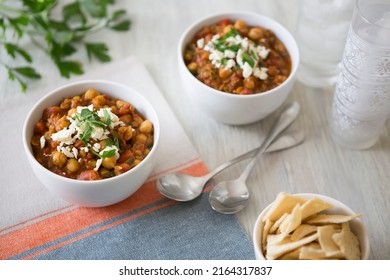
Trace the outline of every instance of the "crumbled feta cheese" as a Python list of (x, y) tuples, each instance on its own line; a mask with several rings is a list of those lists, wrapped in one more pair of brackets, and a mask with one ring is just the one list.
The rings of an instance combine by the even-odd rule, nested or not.
[(197, 47), (202, 49), (204, 46), (205, 41), (204, 38), (200, 38), (202, 39), (197, 40)]
[(102, 164), (102, 160), (100, 157), (96, 162), (96, 164), (94, 170), (95, 171), (97, 171), (101, 165)]
[(241, 45), (244, 51), (246, 51), (248, 49), (249, 45), (248, 38), (244, 38), (243, 40), (242, 38)]
[(104, 129), (101, 127), (94, 126), (92, 129), (91, 136), (92, 139), (97, 140), (102, 140), (102, 137), (104, 133)]
[(95, 143), (92, 148), (93, 148), (94, 151), (99, 152), (101, 147), (102, 146), (98, 143)]
[(268, 78), (268, 74), (267, 73), (268, 69), (264, 67), (259, 68), (255, 68), (254, 71), (254, 76), (262, 80), (264, 80)]
[(242, 49), (239, 49), (236, 56), (236, 60), (238, 65), (242, 68), (244, 65), (242, 56), (243, 52)]
[(215, 42), (219, 40), (220, 39), (220, 35), (218, 34), (217, 34), (213, 36), (211, 40), (213, 42)]
[(74, 129), (71, 129), (65, 128), (53, 134), (52, 133), (51, 137), (53, 141), (59, 141), (69, 145), (74, 143), (75, 139), (71, 135), (75, 132)]
[(78, 151), (76, 147), (73, 147), (72, 150), (72, 152), (75, 158), (77, 159), (78, 155)]
[(209, 59), (214, 60), (218, 60), (218, 61), (222, 60), (223, 57), (224, 59), (224, 53), (220, 52), (222, 51), (215, 50), (209, 55)]
[(74, 158), (74, 156), (72, 152), (71, 152), (69, 147), (63, 147), (60, 149), (62, 153), (66, 155), (68, 158)]
[(262, 59), (266, 59), (270, 51), (270, 49), (268, 49), (263, 46), (260, 45), (256, 47), (256, 52)]
[(40, 145), (41, 149), (44, 148), (46, 140), (44, 136), (41, 136), (40, 141)]
[(87, 147), (81, 147), (80, 150), (82, 150), (87, 153), (88, 151), (89, 153), (89, 148)]
[(229, 59), (226, 64), (225, 67), (227, 69), (229, 69), (235, 66), (236, 64), (234, 60), (233, 59)]
[(235, 58), (236, 54), (234, 51), (229, 50), (225, 50), (224, 52), (224, 56), (227, 58)]
[(243, 66), (243, 77), (246, 78), (247, 78), (252, 75), (253, 70), (251, 66), (246, 62), (245, 62)]

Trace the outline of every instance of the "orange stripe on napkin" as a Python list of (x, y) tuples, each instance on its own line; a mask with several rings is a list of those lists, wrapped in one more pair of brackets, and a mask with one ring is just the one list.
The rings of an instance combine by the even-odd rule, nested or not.
[(55, 245), (49, 247), (22, 258), (23, 259), (31, 259), (38, 256), (56, 249), (59, 248), (63, 247), (74, 242), (82, 239), (105, 230), (124, 223), (130, 220), (132, 220), (139, 217), (157, 210), (160, 209), (164, 208), (171, 205), (175, 203), (176, 201), (171, 200), (169, 201), (164, 203), (132, 215), (125, 218), (103, 226), (86, 233), (65, 241)]
[[(29, 224), (24, 227), (0, 236), (0, 259), (8, 259), (21, 253), (64, 237), (70, 235), (79, 231), (132, 211), (145, 207), (164, 198), (156, 188), (156, 179), (145, 184), (135, 193), (127, 199), (112, 206), (100, 208), (86, 208), (82, 207), (63, 212), (32, 224)], [(206, 174), (207, 170), (203, 162), (199, 162), (184, 169), (180, 172), (198, 175)], [(154, 210), (137, 213), (137, 217), (158, 209), (152, 207)], [(92, 231), (91, 232), (98, 230), (99, 228)]]

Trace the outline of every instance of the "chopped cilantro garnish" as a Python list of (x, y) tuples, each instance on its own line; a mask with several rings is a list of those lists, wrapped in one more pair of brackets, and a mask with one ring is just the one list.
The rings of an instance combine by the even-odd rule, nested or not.
[(242, 56), (243, 62), (247, 62), (253, 69), (255, 65), (255, 61), (248, 53), (244, 52), (243, 51)]
[(114, 156), (116, 152), (116, 150), (114, 149), (106, 151), (104, 151), (104, 152), (100, 154), (101, 158), (105, 158)]
[(111, 123), (111, 118), (109, 113), (107, 109), (105, 109), (103, 110), (104, 114), (104, 122), (108, 127)]
[(85, 123), (85, 128), (83, 133), (81, 134), (80, 135), (80, 140), (83, 141), (84, 145), (87, 147), (88, 147), (88, 143), (86, 143), (90, 140), (92, 131), (92, 127), (89, 121), (88, 121), (86, 122)]

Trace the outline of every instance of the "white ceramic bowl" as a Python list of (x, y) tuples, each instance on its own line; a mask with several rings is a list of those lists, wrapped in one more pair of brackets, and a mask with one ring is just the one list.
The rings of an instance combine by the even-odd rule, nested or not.
[[(153, 170), (156, 160), (156, 151), (158, 147), (160, 128), (158, 117), (154, 109), (151, 105), (141, 94), (130, 88), (114, 82), (94, 80), (87, 80), (66, 85), (52, 91), (42, 98), (31, 110), (28, 115), (23, 128), (23, 144), (27, 157), (34, 172), (44, 186), (53, 193), (70, 202), (81, 206), (92, 207), (99, 207), (111, 205), (124, 200), (138, 190), (148, 177)], [(43, 110), (48, 107), (58, 104), (65, 97), (79, 95), (92, 87), (93, 88), (112, 97), (115, 97), (133, 104), (137, 110), (153, 123), (154, 127), (154, 145), (147, 157), (138, 165), (121, 175), (110, 178), (94, 181), (84, 181), (66, 178), (56, 174), (43, 167), (34, 157), (30, 143), (35, 124), (41, 119)]]
[[(361, 255), (361, 260), (368, 260), (370, 248), (368, 234), (364, 224), (359, 217), (350, 222), (351, 231), (358, 237), (360, 245)], [(309, 199), (315, 197), (332, 204), (334, 207), (322, 212), (329, 214), (356, 215), (357, 214), (347, 206), (341, 202), (337, 200), (327, 196), (318, 194), (308, 193), (299, 193), (293, 195)], [(254, 226), (253, 233), (253, 240), (254, 248), (256, 259), (261, 260), (266, 260), (266, 259), (262, 252), (262, 247), (261, 242), (264, 223), (262, 221), (263, 217), (268, 210), (273, 204), (270, 204), (261, 212), (256, 221)]]
[[(194, 23), (184, 32), (179, 41), (178, 50), (178, 60), (180, 77), (185, 90), (193, 101), (205, 114), (219, 122), (234, 125), (239, 125), (251, 123), (260, 120), (264, 118), (276, 110), (287, 98), (293, 86), (297, 69), (299, 64), (299, 51), (295, 40), (288, 30), (280, 24), (272, 19), (259, 14), (246, 12), (232, 12), (228, 13), (216, 14), (201, 19)], [(234, 20), (241, 19), (245, 21), (250, 25), (258, 25), (272, 30), (276, 35), (284, 44), (289, 52), (292, 60), (292, 67), (290, 75), (281, 85), (271, 90), (259, 94), (245, 95), (240, 95), (230, 94), (217, 90), (206, 85), (197, 79), (186, 67), (183, 55), (186, 46), (193, 38), (196, 33), (203, 27), (214, 24), (219, 21), (227, 18)]]

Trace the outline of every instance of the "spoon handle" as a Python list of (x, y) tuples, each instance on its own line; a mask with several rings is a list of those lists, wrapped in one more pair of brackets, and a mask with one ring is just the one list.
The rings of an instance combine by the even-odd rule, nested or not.
[[(278, 151), (292, 147), (301, 143), (304, 139), (304, 130), (295, 130), (290, 132), (287, 132), (278, 137), (272, 142), (266, 148), (265, 152), (271, 152)], [(205, 180), (209, 180), (216, 175), (230, 166), (249, 158), (252, 158), (260, 148), (260, 147), (255, 148), (228, 161), (219, 166), (206, 175), (205, 176)]]
[(257, 151), (250, 163), (249, 163), (240, 177), (241, 180), (246, 180), (256, 162), (258, 155), (263, 153), (272, 141), (281, 133), (294, 122), (298, 115), (300, 111), (300, 106), (297, 102), (293, 102), (286, 107), (286, 108), (281, 114), (278, 119), (272, 127), (271, 131), (268, 134), (260, 147)]

